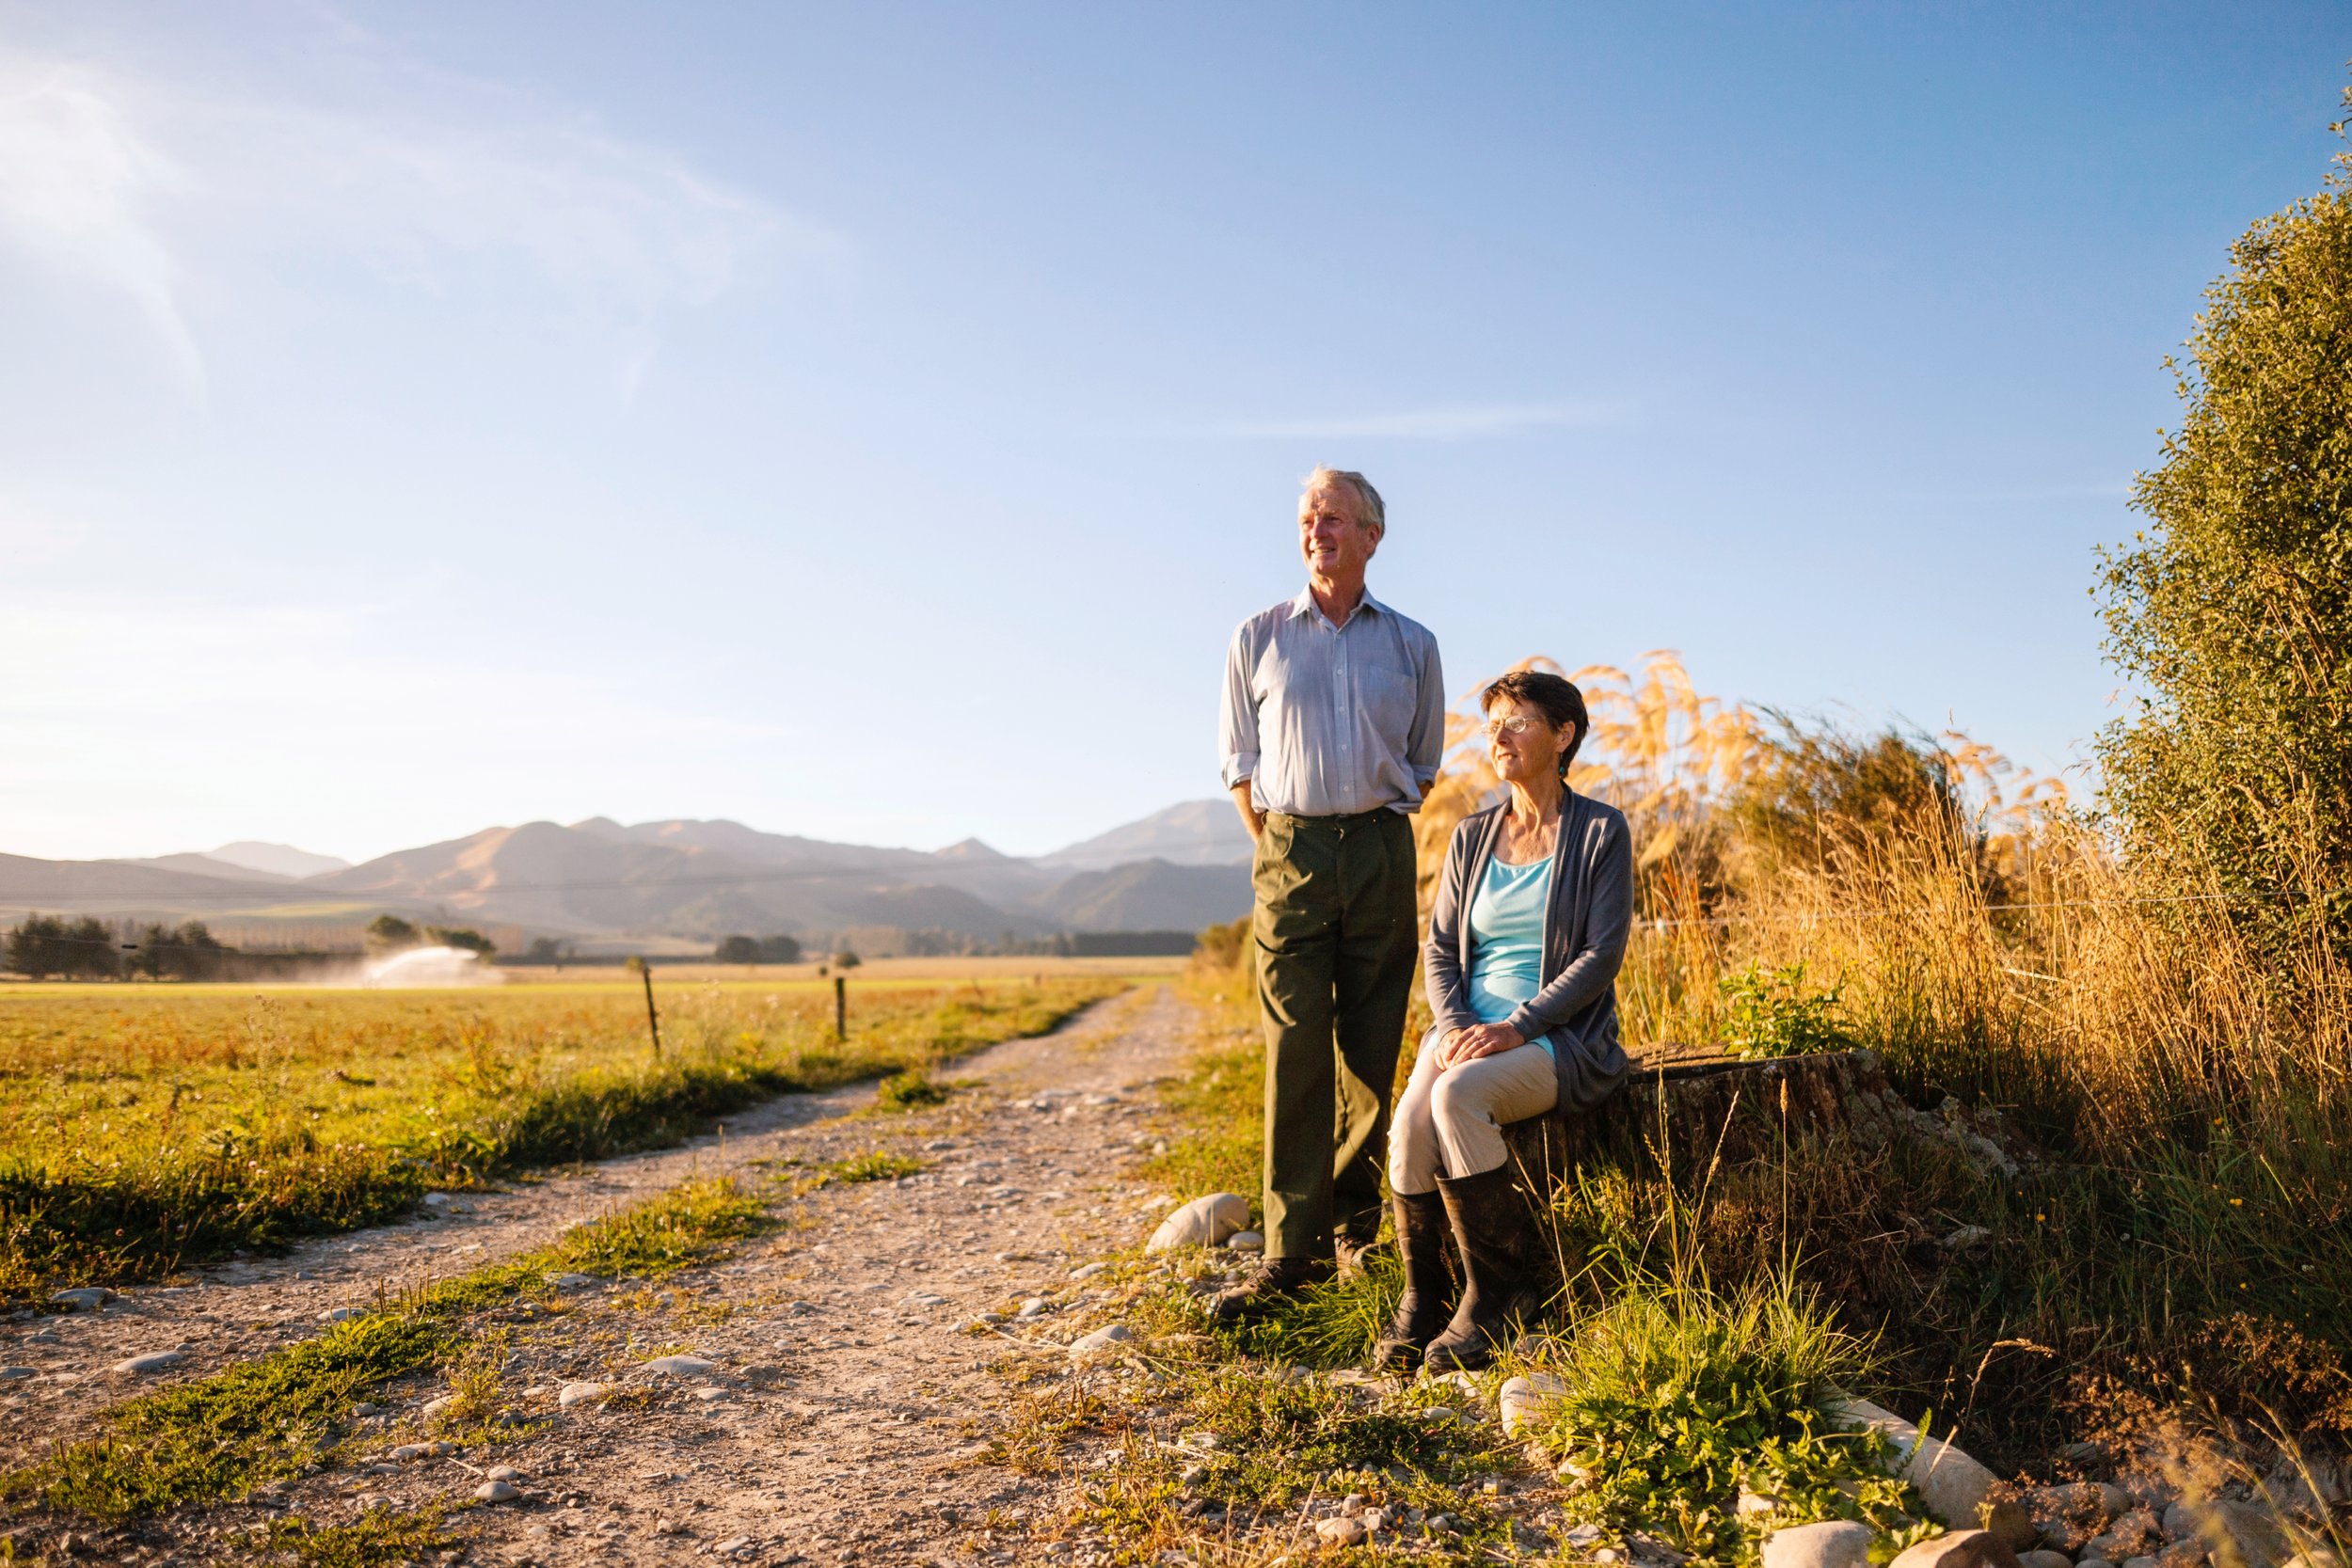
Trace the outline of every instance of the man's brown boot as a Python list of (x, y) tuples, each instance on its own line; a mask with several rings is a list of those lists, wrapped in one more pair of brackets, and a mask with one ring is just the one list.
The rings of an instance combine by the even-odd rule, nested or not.
[(1212, 1317), (1223, 1323), (1237, 1323), (1271, 1310), (1306, 1287), (1333, 1279), (1335, 1264), (1331, 1259), (1271, 1258), (1262, 1261), (1239, 1283), (1212, 1297), (1207, 1307)]

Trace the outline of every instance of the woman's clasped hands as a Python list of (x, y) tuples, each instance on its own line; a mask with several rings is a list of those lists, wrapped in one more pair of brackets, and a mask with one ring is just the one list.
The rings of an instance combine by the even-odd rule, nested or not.
[(1438, 1059), (1440, 1069), (1449, 1069), (1481, 1057), (1514, 1050), (1526, 1043), (1525, 1037), (1505, 1022), (1492, 1022), (1455, 1030), (1447, 1035), (1438, 1046)]

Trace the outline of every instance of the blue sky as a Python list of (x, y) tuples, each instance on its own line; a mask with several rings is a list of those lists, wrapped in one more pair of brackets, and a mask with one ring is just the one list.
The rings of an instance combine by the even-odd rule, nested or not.
[(2341, 8), (2316, 6), (1177, 7), (9, 4), (0, 18), (0, 850), (63, 857), (155, 853), (259, 836), (353, 857), (530, 817), (731, 816), (774, 831), (935, 847), (973, 832), (1014, 852), (1047, 848), (1216, 787), (1216, 675), (1233, 623), (1295, 590), (1295, 485), (1317, 461), (1366, 469), (1391, 506), (1374, 590), (1438, 632), (1457, 691), (1525, 654), (1618, 665), (1676, 647), (1704, 690), (1787, 708), (1962, 728), (2043, 770), (2068, 766), (2113, 709), (2090, 601), (2094, 544), (2129, 535), (2123, 492), (2175, 407), (2163, 363), (2245, 224), (2320, 184), (2352, 29)]

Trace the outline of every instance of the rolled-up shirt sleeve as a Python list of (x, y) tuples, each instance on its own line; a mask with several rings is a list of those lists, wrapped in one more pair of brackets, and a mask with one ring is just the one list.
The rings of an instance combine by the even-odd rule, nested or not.
[(1426, 646), (1419, 673), (1415, 718), (1408, 733), (1406, 760), (1424, 797), (1438, 774), (1444, 748), (1446, 701), (1439, 652), (1435, 638), (1424, 635)]
[(1249, 683), (1253, 665), (1246, 624), (1236, 629), (1230, 643), (1220, 706), (1219, 737), (1222, 781), (1229, 790), (1254, 777), (1261, 758), (1256, 701)]

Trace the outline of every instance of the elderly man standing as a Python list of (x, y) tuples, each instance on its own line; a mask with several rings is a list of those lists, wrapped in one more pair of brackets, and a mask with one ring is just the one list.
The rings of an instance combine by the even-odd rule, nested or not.
[(1409, 820), (1438, 771), (1443, 745), (1443, 682), (1435, 637), (1365, 592), (1365, 572), (1385, 533), (1384, 503), (1362, 474), (1319, 467), (1308, 479), (1298, 518), (1309, 583), (1299, 594), (1243, 622), (1231, 641), (1221, 711), (1223, 777), (1255, 842), (1253, 930), (1266, 1059), (1264, 1114), (1265, 1258), (1249, 1276), (1212, 1304), (1217, 1317), (1234, 1322), (1334, 1272), (1335, 1240), (1361, 1246), (1377, 1235), (1391, 1095), (1417, 948), (1415, 848)]

